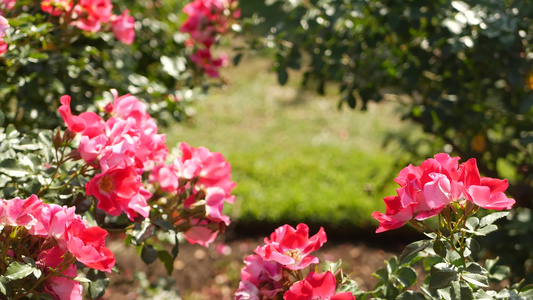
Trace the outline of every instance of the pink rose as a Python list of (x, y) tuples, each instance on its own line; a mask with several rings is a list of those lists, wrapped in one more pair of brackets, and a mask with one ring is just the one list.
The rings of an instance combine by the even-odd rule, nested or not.
[(434, 159), (429, 159), (425, 161), (419, 166), (410, 165), (399, 172), (399, 176), (394, 180), (401, 186), (397, 190), (398, 196), (390, 196), (383, 199), (386, 205), (386, 213), (375, 212), (371, 215), (381, 223), (376, 232), (381, 232), (401, 227), (410, 219), (423, 220), (439, 214), (448, 204), (458, 200), (462, 197), (463, 185), (459, 180), (458, 165), (459, 157), (452, 158), (448, 154), (443, 153), (435, 155)]
[(283, 296), (283, 300), (312, 300), (316, 299), (331, 300), (355, 300), (355, 296), (349, 292), (343, 292), (335, 294), (336, 284), (335, 276), (329, 271), (325, 273), (316, 273), (312, 271), (306, 276), (306, 278), (292, 285), (288, 291)]
[[(69, 252), (80, 262), (98, 270), (111, 272), (110, 271), (115, 262), (114, 256), (110, 250), (105, 247), (105, 241), (106, 231), (98, 227), (87, 227), (86, 222), (80, 216), (75, 214), (75, 207), (69, 207), (43, 203), (35, 194), (26, 199), (0, 200), (0, 224), (6, 226), (24, 226), (28, 231), (29, 235), (39, 237), (44, 240), (53, 239), (58, 249), (49, 251), (61, 251), (62, 255)], [(52, 265), (61, 263), (57, 260), (52, 260), (53, 256), (56, 259), (61, 256), (53, 255), (45, 259)], [(38, 249), (38, 254), (47, 249)]]
[(291, 225), (284, 225), (278, 228), (271, 234), (270, 239), (265, 238), (266, 245), (262, 247), (259, 246), (253, 251), (267, 261), (274, 261), (279, 263), (289, 270), (298, 270), (303, 269), (312, 264), (318, 263), (318, 258), (310, 255), (310, 253), (319, 249), (327, 240), (326, 235), (323, 228), (320, 228), (319, 232), (309, 239), (309, 229), (306, 224), (300, 223), (295, 230)]
[(215, 222), (222, 222), (229, 226), (230, 223), (230, 218), (222, 213), (223, 206), (224, 204), (225, 194), (224, 190), (218, 187), (213, 187), (206, 190), (205, 205), (206, 214), (207, 218)]
[(211, 152), (205, 147), (194, 148), (184, 142), (180, 144), (179, 149), (183, 154), (174, 161), (174, 166), (178, 173), (178, 176), (188, 179), (199, 177), (196, 186), (197, 190), (202, 189), (206, 189), (212, 187), (218, 187), (225, 191), (225, 202), (232, 203), (234, 202), (234, 196), (231, 195), (231, 190), (235, 187), (236, 183), (231, 181), (231, 166), (225, 159), (222, 154), (215, 152)]
[(128, 45), (133, 43), (135, 35), (134, 26), (135, 21), (133, 17), (129, 15), (129, 11), (125, 10), (122, 15), (116, 16), (115, 15), (111, 17), (112, 23), (112, 29), (115, 36), (118, 40)]
[(398, 196), (390, 196), (383, 199), (386, 205), (386, 213), (375, 212), (371, 215), (381, 223), (375, 232), (382, 232), (401, 227), (411, 219), (422, 220), (438, 215), (445, 207), (455, 202), (463, 203), (465, 198), (478, 206), (488, 209), (510, 209), (515, 201), (505, 196), (504, 192), (508, 186), (507, 180), (496, 179), (485, 177), (481, 177), (477, 168), (475, 159), (471, 159), (458, 166), (459, 157), (452, 158), (448, 154), (442, 153), (435, 155), (434, 159), (425, 160), (420, 166), (410, 165), (402, 170), (395, 180), (400, 186), (397, 190)]
[(82, 30), (96, 32), (100, 30), (102, 21), (104, 23), (109, 22), (112, 14), (112, 5), (110, 0), (79, 0), (78, 4), (73, 9), (80, 18), (73, 23)]
[(81, 133), (89, 137), (93, 137), (98, 135), (103, 132), (104, 127), (104, 123), (103, 119), (93, 112), (85, 112), (77, 116), (72, 114), (70, 106), (71, 100), (70, 96), (65, 95), (61, 97), (60, 101), (62, 105), (58, 109), (60, 114), (67, 126), (69, 130), (77, 133)]
[(460, 175), (460, 179), (464, 182), (465, 194), (468, 200), (481, 207), (488, 209), (493, 209), (497, 210), (510, 209), (515, 204), (515, 200), (507, 197), (504, 192), (508, 187), (508, 182), (505, 178), (504, 180), (486, 177), (481, 177), (478, 170), (475, 159), (471, 159), (461, 165), (459, 169)]
[(87, 196), (93, 196), (99, 200), (97, 207), (113, 216), (118, 216), (124, 211), (132, 221), (136, 217), (138, 212), (144, 217), (148, 217), (149, 209), (145, 201), (150, 197), (150, 193), (140, 187), (142, 187), (141, 179), (134, 166), (121, 164), (113, 167), (102, 173), (95, 175), (86, 185)]
[(41, 9), (46, 12), (56, 17), (68, 12), (72, 9), (73, 5), (73, 1), (71, 0), (42, 0), (41, 3)]
[(153, 168), (149, 176), (149, 181), (152, 183), (158, 183), (161, 190), (167, 192), (171, 193), (173, 192), (177, 192), (179, 183), (177, 173), (173, 166), (174, 165), (169, 165), (161, 164)]
[(223, 54), (217, 59), (213, 58), (213, 57), (209, 49), (198, 49), (196, 52), (190, 55), (190, 59), (200, 67), (202, 68), (207, 75), (214, 78), (219, 77), (218, 69), (222, 67), (227, 65), (229, 61), (227, 55)]
[[(274, 261), (265, 261), (260, 255), (250, 255), (244, 259), (245, 266), (241, 270), (241, 281), (242, 285), (240, 285), (236, 295), (245, 291), (252, 291), (262, 299), (274, 299), (277, 294), (283, 291), (283, 265), (280, 264)], [(252, 285), (256, 288), (251, 288)]]
[(0, 39), (4, 37), (7, 30), (10, 26), (7, 19), (4, 17), (0, 15)]
[(192, 227), (183, 233), (184, 236), (187, 241), (192, 244), (198, 244), (204, 247), (208, 247), (214, 241), (218, 234), (218, 231), (214, 231), (206, 226), (210, 223), (206, 220), (192, 219), (191, 222)]
[[(61, 276), (50, 276), (44, 283), (44, 291), (56, 299), (63, 300), (75, 299), (76, 300), (81, 300), (83, 288), (79, 282), (71, 279), (77, 277), (77, 268), (75, 264), (72, 264), (59, 274)], [(42, 267), (44, 272), (48, 272), (48, 268), (56, 269), (63, 261), (63, 258), (66, 253), (57, 246), (55, 246), (39, 253), (36, 263), (38, 266)]]

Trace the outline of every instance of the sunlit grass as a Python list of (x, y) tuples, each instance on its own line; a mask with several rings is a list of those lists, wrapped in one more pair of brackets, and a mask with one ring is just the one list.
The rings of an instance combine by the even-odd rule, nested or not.
[(224, 75), (228, 80), (227, 89), (213, 90), (208, 98), (200, 102), (197, 115), (192, 124), (178, 124), (169, 129), (167, 138), (170, 146), (184, 140), (194, 147), (205, 146), (212, 151), (221, 152), (232, 165), (232, 178), (237, 184), (235, 191), (237, 198), (231, 217), (247, 221), (293, 222), (310, 221), (336, 225), (373, 226), (377, 224), (370, 216), (371, 211), (385, 209), (381, 198), (395, 193), (396, 186), (392, 179), (400, 171), (393, 167), (398, 150), (392, 146), (383, 149), (382, 145), (386, 132), (403, 130), (407, 128), (393, 112), (393, 105), (389, 103), (371, 106), (367, 112), (354, 111), (347, 108), (339, 110), (337, 95), (333, 92), (325, 97), (301, 90), (298, 85), (298, 79), (293, 76), (287, 86), (281, 87), (277, 84), (275, 74), (268, 72), (268, 64), (256, 58), (224, 71)]

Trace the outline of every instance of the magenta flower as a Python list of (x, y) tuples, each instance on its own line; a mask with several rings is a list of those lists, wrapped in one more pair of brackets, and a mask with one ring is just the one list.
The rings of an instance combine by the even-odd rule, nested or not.
[(91, 138), (100, 134), (104, 129), (104, 120), (95, 113), (93, 112), (86, 112), (82, 113), (78, 116), (72, 114), (70, 106), (71, 100), (71, 96), (65, 95), (60, 98), (61, 105), (58, 110), (63, 119), (66, 124), (68, 129), (76, 133), (80, 133), (87, 136)]
[(10, 26), (7, 19), (4, 17), (0, 15), (0, 39), (4, 37), (7, 30)]
[(72, 9), (74, 2), (71, 0), (42, 0), (41, 3), (41, 8), (43, 11), (48, 13), (56, 17), (60, 16), (65, 13), (70, 11)]
[(401, 227), (410, 219), (423, 220), (439, 214), (448, 204), (457, 200), (462, 196), (463, 184), (459, 182), (458, 165), (459, 157), (452, 158), (448, 154), (443, 153), (435, 155), (434, 159), (429, 159), (425, 161), (419, 166), (410, 165), (402, 170), (399, 175), (395, 180), (401, 187), (397, 189), (398, 196), (390, 196), (383, 199), (386, 205), (386, 213), (375, 212), (371, 215), (381, 223), (376, 232), (381, 232)]
[(99, 200), (96, 206), (113, 216), (117, 216), (124, 212), (132, 220), (139, 214), (144, 217), (148, 216), (150, 210), (145, 201), (152, 195), (142, 188), (141, 176), (139, 176), (135, 167), (130, 165), (120, 165), (113, 167), (102, 173), (95, 175), (86, 185), (86, 189), (87, 195), (93, 196)]
[(274, 261), (279, 263), (289, 270), (298, 270), (303, 269), (312, 264), (318, 263), (318, 258), (310, 255), (310, 253), (320, 248), (327, 240), (325, 232), (322, 227), (317, 234), (309, 238), (309, 229), (306, 224), (300, 223), (295, 229), (289, 225), (284, 225), (278, 228), (271, 234), (270, 239), (265, 238), (266, 245), (262, 247), (259, 246), (253, 251), (267, 261)]
[(274, 261), (265, 261), (261, 256), (255, 255), (250, 255), (244, 259), (245, 266), (241, 270), (241, 281), (238, 289), (235, 295), (235, 299), (249, 299), (247, 297), (252, 297), (253, 300), (256, 296), (259, 299), (274, 299), (276, 295), (283, 291), (283, 265), (280, 264)]
[(507, 197), (504, 192), (508, 187), (508, 182), (505, 178), (504, 180), (486, 177), (481, 177), (478, 170), (475, 159), (471, 159), (461, 165), (459, 169), (460, 174), (460, 178), (464, 183), (464, 192), (467, 199), (477, 205), (486, 209), (493, 209), (497, 210), (510, 209), (515, 204), (515, 200)]
[(118, 40), (128, 45), (133, 43), (135, 37), (134, 24), (135, 21), (133, 17), (129, 15), (129, 10), (125, 10), (122, 14), (117, 16), (115, 15), (111, 16), (112, 24), (112, 29), (115, 36)]
[[(77, 268), (75, 264), (72, 264), (63, 271), (61, 272), (60, 276), (53, 276), (48, 278), (44, 283), (44, 291), (55, 299), (63, 300), (67, 300), (71, 299), (76, 300), (81, 300), (83, 288), (79, 282), (71, 279), (77, 277)], [(57, 246), (40, 252), (36, 262), (37, 265), (45, 271), (45, 276), (49, 268), (57, 269), (63, 261), (62, 257), (65, 253)]]
[(375, 212), (371, 215), (381, 223), (375, 232), (382, 232), (401, 227), (411, 219), (422, 220), (438, 215), (445, 207), (455, 202), (463, 203), (465, 198), (481, 207), (489, 209), (508, 209), (516, 202), (512, 199), (507, 198), (504, 193), (508, 186), (507, 180), (502, 180), (485, 177), (481, 177), (477, 168), (475, 159), (471, 159), (458, 166), (459, 157), (451, 157), (446, 153), (435, 154), (434, 159), (428, 159), (419, 166), (410, 165), (402, 170), (395, 180), (400, 186), (397, 190), (398, 196), (390, 196), (383, 199), (386, 205), (385, 213)]
[(317, 299), (326, 300), (355, 300), (355, 296), (349, 292), (335, 293), (336, 285), (336, 280), (334, 275), (329, 271), (325, 273), (316, 273), (311, 271), (306, 277), (306, 278), (292, 285), (288, 291), (283, 296), (283, 300), (313, 300)]
[(213, 187), (221, 188), (225, 194), (225, 202), (234, 203), (234, 197), (230, 191), (237, 185), (231, 181), (231, 165), (225, 159), (221, 153), (215, 152), (211, 152), (205, 147), (194, 148), (184, 142), (180, 144), (179, 149), (183, 154), (175, 160), (174, 167), (178, 173), (178, 177), (182, 177), (188, 179), (198, 177), (195, 187), (196, 191)]
[(199, 49), (194, 53), (190, 55), (190, 59), (200, 67), (202, 68), (207, 75), (214, 78), (219, 77), (218, 69), (222, 67), (227, 65), (229, 61), (227, 55), (221, 54), (219, 58), (213, 58), (209, 48), (207, 49)]
[(101, 29), (101, 23), (105, 23), (109, 22), (112, 12), (113, 7), (110, 0), (79, 0), (77, 5), (73, 8), (79, 18), (73, 22), (75, 26), (83, 30), (87, 31), (96, 32)]
[(218, 230), (214, 231), (206, 226), (210, 224), (207, 220), (192, 219), (190, 222), (192, 226), (191, 228), (182, 233), (187, 241), (192, 244), (198, 244), (204, 247), (208, 247), (216, 238), (218, 234)]
[(30, 235), (40, 237), (44, 239), (54, 239), (60, 250), (64, 253), (69, 252), (80, 262), (85, 264), (90, 267), (101, 271), (105, 271), (109, 272), (115, 263), (114, 257), (111, 251), (105, 247), (105, 241), (106, 231), (98, 227), (86, 227), (86, 221), (74, 213), (76, 208), (43, 203), (37, 196), (33, 195), (27, 199), (16, 198), (11, 200), (0, 200), (0, 225), (15, 227), (21, 226), (25, 227)]

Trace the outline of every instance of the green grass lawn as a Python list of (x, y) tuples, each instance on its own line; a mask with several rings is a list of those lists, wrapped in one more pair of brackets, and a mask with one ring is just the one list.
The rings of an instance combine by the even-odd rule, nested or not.
[(388, 146), (385, 150), (382, 145), (387, 132), (396, 132), (414, 129), (400, 121), (391, 103), (372, 105), (367, 112), (354, 111), (346, 108), (339, 110), (337, 95), (333, 92), (326, 97), (299, 89), (297, 76), (292, 76), (287, 86), (281, 87), (277, 84), (275, 74), (268, 72), (268, 63), (258, 58), (242, 61), (239, 66), (226, 69), (222, 75), (228, 79), (227, 89), (213, 90), (210, 95), (198, 103), (198, 112), (192, 124), (177, 124), (168, 129), (167, 135), (168, 145), (174, 145), (182, 140), (195, 147), (204, 146), (215, 152), (221, 152), (232, 165), (232, 178), (236, 183), (236, 202), (230, 213), (233, 218), (248, 222), (254, 221), (283, 222), (311, 222), (326, 223), (332, 226), (342, 225), (365, 227), (378, 225), (369, 215), (375, 210), (384, 210), (382, 198), (395, 193), (396, 184), (392, 181), (400, 169), (393, 166), (399, 154), (398, 147)]

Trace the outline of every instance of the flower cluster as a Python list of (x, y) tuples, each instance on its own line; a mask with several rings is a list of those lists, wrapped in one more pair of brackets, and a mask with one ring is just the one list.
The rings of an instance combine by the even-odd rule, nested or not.
[(115, 37), (123, 43), (130, 44), (133, 42), (135, 36), (134, 27), (134, 21), (133, 17), (129, 16), (129, 11), (125, 10), (121, 15), (114, 15), (112, 11), (113, 7), (110, 0), (81, 0), (77, 1), (71, 0), (41, 0), (41, 9), (55, 17), (63, 16), (68, 19), (70, 24), (76, 26), (84, 31), (97, 32), (101, 30), (103, 24), (110, 24)]
[(81, 299), (82, 288), (78, 281), (73, 280), (77, 275), (77, 268), (74, 263), (78, 261), (91, 268), (102, 271), (110, 272), (115, 263), (115, 259), (112, 252), (105, 245), (105, 239), (107, 232), (99, 227), (87, 227), (86, 221), (74, 212), (76, 208), (43, 203), (37, 196), (33, 195), (26, 199), (17, 198), (9, 200), (0, 200), (0, 224), (3, 228), (1, 238), (3, 246), (0, 259), (2, 268), (15, 262), (21, 262), (33, 259), (45, 278), (43, 290), (57, 299)]
[(62, 104), (59, 111), (70, 131), (81, 134), (78, 152), (86, 162), (102, 172), (95, 175), (86, 185), (87, 195), (91, 195), (98, 199), (97, 207), (114, 216), (118, 216), (124, 211), (131, 221), (139, 214), (144, 217), (148, 217), (150, 209), (146, 202), (152, 194), (142, 186), (142, 175), (145, 170), (151, 169), (153, 165), (164, 161), (168, 153), (168, 149), (165, 144), (165, 134), (157, 134), (158, 130), (156, 123), (147, 112), (145, 104), (135, 97), (128, 94), (119, 97), (116, 90), (111, 90), (115, 100), (104, 108), (110, 117), (105, 120), (94, 112), (85, 112), (78, 115), (73, 115), (70, 106), (70, 96), (64, 96), (60, 99)]
[(450, 157), (447, 153), (436, 154), (433, 159), (428, 159), (419, 166), (410, 165), (403, 169), (395, 180), (400, 186), (397, 190), (398, 195), (384, 198), (386, 213), (375, 212), (371, 215), (381, 223), (375, 232), (381, 232), (401, 227), (411, 219), (422, 220), (438, 215), (443, 209), (453, 203), (463, 205), (468, 201), (482, 208), (499, 210), (511, 208), (516, 201), (507, 197), (504, 193), (508, 186), (507, 180), (496, 179), (487, 177), (481, 177), (474, 158), (458, 165), (459, 157)]
[(3, 41), (3, 39), (8, 28), (10, 27), (7, 19), (1, 15), (0, 16), (0, 54), (1, 54), (7, 51), (8, 45), (8, 44)]
[[(223, 206), (225, 202), (233, 204), (234, 198), (231, 192), (235, 185), (231, 180), (231, 166), (220, 153), (211, 152), (205, 147), (194, 148), (183, 142), (179, 147), (181, 154), (171, 165), (161, 164), (155, 167), (150, 174), (150, 182), (158, 184), (161, 190), (176, 195), (176, 203), (170, 203), (169, 210), (173, 211), (175, 218), (172, 223), (184, 228), (184, 236), (190, 242), (206, 246), (213, 242), (217, 235), (219, 226), (226, 226), (230, 224), (230, 218), (222, 213)], [(177, 209), (185, 209), (188, 213), (181, 212)]]
[(213, 58), (211, 51), (211, 47), (221, 35), (227, 32), (232, 20), (240, 17), (240, 11), (237, 7), (237, 1), (231, 0), (195, 0), (184, 7), (183, 11), (189, 16), (179, 30), (190, 34), (191, 38), (186, 44), (196, 47), (195, 53), (191, 54), (191, 60), (204, 70), (206, 74), (212, 77), (219, 77), (218, 69), (228, 63), (228, 59), (226, 55), (222, 54), (219, 58)]
[(241, 281), (235, 296), (235, 300), (256, 300), (279, 299), (282, 295), (285, 300), (329, 299), (344, 300), (355, 299), (352, 293), (346, 292), (336, 294), (337, 281), (333, 272), (317, 273), (310, 271), (305, 278), (301, 277), (301, 270), (319, 262), (318, 258), (309, 254), (320, 248), (327, 240), (324, 230), (320, 228), (319, 232), (310, 238), (308, 226), (302, 223), (297, 225), (296, 229), (289, 225), (285, 225), (278, 228), (271, 234), (270, 239), (265, 238), (265, 245), (259, 246), (254, 250), (256, 254), (246, 257), (244, 261), (245, 265), (241, 270)]

